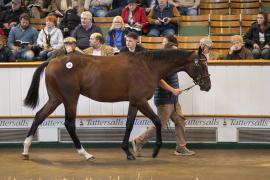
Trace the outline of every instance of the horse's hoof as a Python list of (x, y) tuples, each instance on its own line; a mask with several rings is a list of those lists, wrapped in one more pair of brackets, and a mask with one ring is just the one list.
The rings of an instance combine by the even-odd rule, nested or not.
[(127, 158), (127, 160), (136, 160), (135, 156), (131, 155), (128, 155)]
[(94, 156), (91, 157), (86, 159), (86, 161), (91, 161), (92, 162), (96, 160)]
[(161, 146), (158, 146), (154, 147), (152, 155), (153, 158), (155, 158), (158, 154), (160, 150)]
[(25, 160), (29, 160), (29, 155), (27, 154), (22, 154), (22, 159)]

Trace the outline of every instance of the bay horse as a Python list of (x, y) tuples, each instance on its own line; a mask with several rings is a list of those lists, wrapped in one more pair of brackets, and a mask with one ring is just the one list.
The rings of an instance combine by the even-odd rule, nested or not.
[(138, 110), (139, 110), (152, 121), (156, 128), (156, 142), (154, 146), (152, 156), (156, 158), (162, 145), (161, 128), (161, 123), (159, 118), (147, 102), (153, 95), (159, 81), (167, 76), (180, 71), (184, 71), (188, 73), (199, 86), (201, 90), (209, 91), (211, 87), (206, 58), (200, 58), (203, 56), (193, 51), (185, 51), (177, 49), (172, 50), (161, 50), (147, 51), (132, 53), (128, 52), (113, 56), (101, 57), (103, 56), (89, 56), (75, 53), (59, 57), (43, 63), (38, 67), (34, 73), (31, 84), (24, 102), (25, 105), (34, 109), (38, 105), (40, 77), (46, 66), (45, 75), (45, 81), (49, 99), (46, 103), (36, 114), (32, 125), (24, 142), (23, 159), (29, 159), (29, 148), (32, 142), (32, 138), (40, 124), (63, 102), (65, 110), (65, 126), (77, 150), (78, 154), (82, 155), (87, 160), (94, 160), (94, 156), (86, 152), (80, 142), (75, 130), (75, 124), (77, 104), (80, 94), (96, 101), (105, 102), (110, 102), (129, 101), (129, 105), (126, 126), (126, 130), (121, 147), (126, 154), (128, 160), (135, 160), (134, 156), (129, 150), (129, 139)]

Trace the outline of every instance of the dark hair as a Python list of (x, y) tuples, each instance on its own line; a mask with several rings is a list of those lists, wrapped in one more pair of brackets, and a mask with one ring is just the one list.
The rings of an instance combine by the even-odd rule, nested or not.
[(268, 23), (268, 14), (262, 11), (261, 11), (257, 14), (261, 14), (264, 18), (264, 24)]
[(128, 37), (129, 37), (135, 40), (138, 40), (138, 35), (134, 32), (130, 32), (125, 36)]
[(262, 12), (260, 12), (256, 15), (260, 15), (259, 14), (263, 16), (264, 18), (264, 24), (263, 22), (264, 25), (263, 26), (259, 25), (258, 24), (259, 30), (260, 32), (264, 33), (265, 31), (265, 27), (268, 22), (268, 14), (265, 14), (267, 13), (260, 11)]
[(176, 37), (173, 35), (166, 35), (165, 37), (168, 41), (168, 42), (172, 43), (176, 46), (178, 46), (178, 42)]
[(30, 15), (26, 13), (22, 13), (19, 18), (20, 21), (23, 19), (30, 21)]

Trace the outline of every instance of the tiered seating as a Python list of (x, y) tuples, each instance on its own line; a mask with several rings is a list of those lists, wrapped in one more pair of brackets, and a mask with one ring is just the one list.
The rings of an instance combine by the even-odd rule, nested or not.
[(112, 24), (113, 18), (115, 17), (94, 17), (94, 23), (101, 28), (102, 31), (104, 36), (106, 36)]
[(204, 36), (177, 36), (177, 39), (179, 43), (178, 42), (178, 47), (182, 49), (189, 50), (197, 50), (199, 46), (199, 42), (201, 38), (206, 37)]
[(39, 31), (45, 27), (46, 25), (46, 18), (41, 19), (37, 18), (31, 18), (30, 20), (30, 24)]
[(229, 0), (201, 0), (200, 6), (199, 7), (199, 11), (201, 15), (206, 14), (229, 14)]
[(223, 57), (227, 55), (228, 52), (231, 45), (230, 40), (231, 36), (211, 36), (211, 39), (213, 43), (213, 51), (217, 52), (219, 55), (223, 56)]
[(259, 0), (231, 0), (230, 9), (231, 7), (230, 11), (231, 9), (231, 14), (256, 14), (258, 13), (260, 8), (260, 4)]
[(264, 12), (269, 13), (270, 13), (270, 0), (261, 0), (261, 8)]
[(181, 16), (180, 20), (179, 21), (179, 25), (178, 30), (179, 30), (178, 34), (184, 36), (197, 36), (199, 35), (204, 36), (209, 34), (209, 15), (200, 15), (196, 16)]
[(140, 36), (139, 43), (141, 43), (141, 44), (144, 48), (151, 49), (161, 49), (163, 47), (162, 43), (163, 37), (152, 37)]
[(242, 14), (241, 16), (241, 20), (242, 24), (241, 22), (242, 31), (241, 33), (242, 35), (246, 33), (250, 27), (252, 23), (254, 23), (256, 20), (257, 15), (250, 15)]
[(220, 36), (229, 35), (233, 35), (240, 34), (240, 19), (239, 15), (210, 15), (210, 35), (222, 35)]

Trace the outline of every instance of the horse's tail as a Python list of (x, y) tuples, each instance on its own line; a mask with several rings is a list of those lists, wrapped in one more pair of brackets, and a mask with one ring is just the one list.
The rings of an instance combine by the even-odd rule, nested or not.
[(31, 84), (26, 97), (24, 100), (24, 105), (32, 108), (33, 109), (38, 105), (39, 99), (39, 91), (40, 77), (46, 66), (48, 65), (49, 61), (47, 61), (39, 65), (39, 66), (34, 73)]

